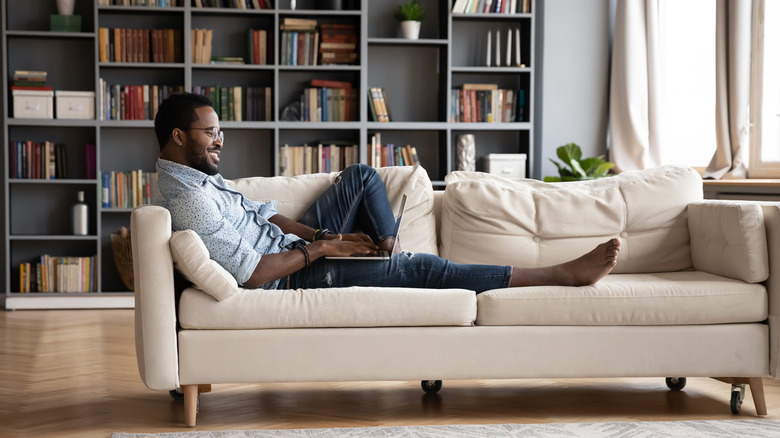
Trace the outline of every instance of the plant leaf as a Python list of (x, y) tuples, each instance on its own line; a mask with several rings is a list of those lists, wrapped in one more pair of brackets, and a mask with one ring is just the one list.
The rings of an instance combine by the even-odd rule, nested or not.
[(576, 175), (578, 175), (583, 178), (586, 178), (588, 175), (583, 169), (580, 165), (580, 163), (576, 160), (572, 159), (570, 162), (572, 168), (575, 172)]
[(570, 143), (565, 145), (558, 147), (556, 151), (558, 156), (563, 162), (568, 164), (573, 160), (580, 161), (582, 154), (581, 149), (576, 143)]
[(563, 180), (559, 177), (551, 176), (547, 176), (544, 178), (544, 182), (560, 182)]
[(612, 169), (615, 165), (615, 163), (607, 162), (605, 162), (597, 167), (597, 168), (593, 173), (594, 178), (599, 178), (607, 176), (608, 173), (610, 169)]

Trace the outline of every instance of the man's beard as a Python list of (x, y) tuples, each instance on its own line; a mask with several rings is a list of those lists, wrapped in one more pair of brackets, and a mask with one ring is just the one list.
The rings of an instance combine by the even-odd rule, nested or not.
[(219, 172), (218, 165), (212, 164), (209, 159), (208, 151), (193, 147), (189, 143), (186, 149), (187, 159), (190, 166), (191, 167), (208, 175), (215, 175)]

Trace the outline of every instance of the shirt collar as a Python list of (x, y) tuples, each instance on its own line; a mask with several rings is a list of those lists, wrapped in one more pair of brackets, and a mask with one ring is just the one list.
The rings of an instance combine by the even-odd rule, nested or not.
[(158, 164), (157, 162), (158, 169), (162, 170), (174, 176), (180, 181), (185, 184), (195, 186), (200, 186), (204, 185), (210, 176), (194, 168), (175, 162), (161, 158), (158, 158)]

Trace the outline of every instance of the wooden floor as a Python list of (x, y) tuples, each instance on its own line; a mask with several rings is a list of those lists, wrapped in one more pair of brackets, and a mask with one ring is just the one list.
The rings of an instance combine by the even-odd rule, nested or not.
[[(497, 380), (445, 381), (443, 390), (436, 396), (425, 396), (417, 382), (372, 382), (313, 384), (215, 385), (212, 392), (201, 396), (197, 430), (353, 427), (395, 425), (580, 422), (733, 419), (729, 406), (730, 386), (710, 379), (693, 377), (682, 392), (668, 391), (662, 379)], [(173, 401), (166, 392), (147, 390), (138, 376), (134, 347), (132, 310), (0, 311), (0, 436), (104, 437), (113, 432), (163, 432), (192, 430), (183, 427), (183, 405)], [(770, 419), (780, 419), (780, 381), (764, 379)], [(755, 408), (748, 393), (740, 418), (755, 418)]]

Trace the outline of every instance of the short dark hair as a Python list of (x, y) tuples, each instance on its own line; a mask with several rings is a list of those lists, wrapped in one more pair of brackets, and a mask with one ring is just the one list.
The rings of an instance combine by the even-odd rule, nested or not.
[(184, 93), (171, 95), (160, 104), (155, 119), (155, 132), (161, 151), (164, 148), (172, 134), (173, 129), (178, 128), (184, 130), (189, 129), (193, 122), (197, 121), (198, 117), (195, 111), (199, 107), (209, 106), (213, 107), (212, 101), (206, 97), (201, 95), (190, 93)]

